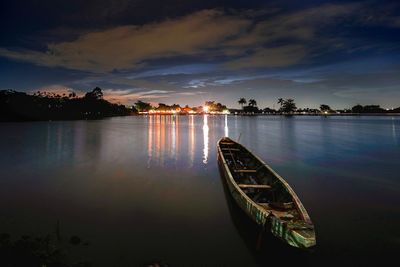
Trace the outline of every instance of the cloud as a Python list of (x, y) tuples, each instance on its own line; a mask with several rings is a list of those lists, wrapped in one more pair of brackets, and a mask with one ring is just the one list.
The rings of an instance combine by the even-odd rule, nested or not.
[(155, 102), (161, 101), (161, 99), (168, 99), (169, 97), (171, 103), (175, 101), (177, 96), (194, 96), (203, 94), (206, 92), (198, 91), (188, 91), (180, 92), (165, 90), (161, 90), (139, 91), (123, 89), (105, 89), (103, 91), (105, 99), (111, 102), (125, 104), (132, 104), (138, 100), (148, 101), (157, 103)]
[(174, 92), (173, 91), (163, 90), (136, 91), (136, 89), (126, 90), (128, 89), (103, 89), (104, 99), (105, 99), (111, 102), (125, 104), (134, 102), (138, 100), (147, 100), (163, 98), (170, 97), (170, 94)]
[(304, 47), (300, 45), (289, 45), (279, 47), (258, 49), (253, 53), (249, 56), (247, 56), (231, 61), (227, 63), (228, 68), (233, 69), (240, 69), (248, 67), (254, 68), (265, 67), (280, 67), (292, 65), (297, 63), (301, 61), (306, 55), (306, 51)]
[(190, 96), (201, 95), (199, 94), (204, 94), (207, 92), (199, 91), (196, 91), (192, 92), (184, 92), (176, 93), (176, 95)]
[(400, 17), (398, 11), (400, 7), (399, 3), (395, 1), (390, 3), (381, 4), (380, 2), (371, 2), (362, 6), (358, 11), (360, 15), (357, 17), (355, 22), (360, 25), (381, 26), (391, 28), (396, 28), (400, 27)]
[(179, 65), (181, 64), (177, 65), (166, 67), (149, 70), (138, 73), (133, 74), (128, 77), (129, 79), (133, 79), (164, 76), (186, 74), (205, 73), (216, 69), (216, 64), (193, 64)]
[[(229, 68), (236, 69), (250, 67), (281, 67), (293, 65), (300, 62), (311, 53), (315, 53), (314, 49), (319, 46), (332, 45), (332, 40), (325, 37), (321, 33), (321, 29), (325, 26), (334, 24), (344, 18), (354, 14), (357, 4), (336, 5), (330, 4), (320, 6), (281, 15), (271, 17), (263, 20), (254, 25), (246, 34), (243, 34), (237, 38), (225, 43), (229, 54), (242, 56), (239, 58), (231, 61), (224, 65)], [(247, 55), (243, 55), (243, 51), (249, 51)]]
[(107, 30), (87, 33), (82, 35), (74, 41), (48, 44), (46, 52), (27, 50), (21, 50), (17, 51), (1, 48), (0, 56), (7, 57), (12, 59), (30, 62), (42, 66), (57, 67), (96, 72), (109, 72), (116, 69), (127, 69), (141, 66), (146, 60), (158, 58), (172, 57), (178, 55), (194, 55), (208, 48), (212, 48), (228, 37), (232, 37), (249, 25), (251, 22), (238, 16), (229, 16), (215, 10), (205, 10), (177, 19), (139, 26), (132, 25), (115, 27)]
[[(48, 44), (46, 51), (41, 51), (0, 48), (0, 56), (48, 67), (60, 67), (97, 73), (110, 73), (116, 70), (136, 70), (144, 66), (152, 66), (162, 59), (175, 59), (175, 63), (184, 57), (192, 61), (179, 67), (161, 70), (150, 68), (150, 71), (132, 75), (131, 80), (160, 74), (189, 73), (208, 70), (211, 65), (224, 67), (230, 70), (250, 68), (267, 68), (292, 66), (337, 50), (351, 52), (362, 48), (347, 35), (341, 38), (343, 21), (355, 21), (365, 25), (390, 20), (391, 25), (400, 25), (398, 17), (381, 18), (374, 13), (366, 18), (357, 11), (371, 9), (368, 5), (357, 3), (349, 4), (327, 4), (286, 13), (276, 9), (251, 10), (226, 13), (216, 10), (204, 10), (182, 17), (141, 25), (125, 25), (102, 30), (82, 33), (75, 40)], [(189, 66), (194, 66), (192, 71), (188, 70)], [(369, 47), (374, 47), (372, 42)]]

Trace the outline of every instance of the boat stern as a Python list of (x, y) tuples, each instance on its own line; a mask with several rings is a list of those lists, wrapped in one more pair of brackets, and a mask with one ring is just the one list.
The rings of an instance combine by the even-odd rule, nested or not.
[(316, 245), (316, 238), (315, 231), (313, 225), (309, 225), (305, 223), (301, 222), (296, 222), (296, 223), (284, 221), (276, 218), (272, 218), (271, 223), (271, 230), (272, 234), (283, 240), (290, 245), (295, 247), (302, 248), (308, 248), (312, 247)]
[(291, 243), (287, 242), (293, 246), (301, 248), (308, 248), (312, 247), (316, 245), (316, 240), (315, 233), (314, 229), (295, 229), (291, 230), (290, 238), (290, 242)]

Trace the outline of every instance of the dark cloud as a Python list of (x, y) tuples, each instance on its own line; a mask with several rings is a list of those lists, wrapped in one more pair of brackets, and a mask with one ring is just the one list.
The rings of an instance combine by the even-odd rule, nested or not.
[(91, 32), (83, 35), (74, 41), (49, 44), (46, 52), (28, 50), (16, 51), (5, 49), (0, 49), (0, 56), (18, 60), (25, 61), (44, 66), (59, 67), (96, 72), (107, 72), (116, 69), (125, 69), (139, 67), (148, 59), (170, 57), (178, 55), (188, 55), (202, 53), (205, 49), (214, 47), (225, 39), (236, 35), (249, 25), (250, 21), (237, 16), (228, 16), (218, 11), (212, 10), (205, 10), (174, 20), (168, 20), (158, 23), (141, 26), (121, 26), (101, 31)]
[[(48, 1), (33, 1), (21, 6), (8, 3), (2, 11), (4, 23), (0, 26), (7, 37), (0, 40), (0, 87), (59, 90), (72, 89), (82, 92), (96, 86), (104, 87), (107, 98), (117, 102), (131, 103), (137, 99), (173, 103), (182, 101), (197, 105), (201, 101), (216, 98), (234, 105), (236, 98), (245, 96), (257, 98), (259, 104), (273, 106), (277, 97), (295, 97), (301, 105), (311, 105), (322, 102), (343, 107), (359, 101), (378, 102), (383, 105), (394, 105), (394, 98), (398, 96), (399, 68), (393, 61), (400, 54), (400, 27), (399, 5), (394, 1), (289, 1), (163, 1), (110, 1), (73, 1), (61, 1), (59, 5)], [(24, 26), (16, 17), (25, 17)]]

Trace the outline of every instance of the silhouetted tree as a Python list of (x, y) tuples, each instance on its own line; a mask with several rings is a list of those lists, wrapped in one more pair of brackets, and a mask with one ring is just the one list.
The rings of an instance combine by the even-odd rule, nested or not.
[(257, 104), (256, 100), (252, 99), (250, 99), (249, 102), (249, 106), (256, 107), (257, 105)]
[(240, 98), (238, 101), (238, 102), (242, 107), (243, 110), (243, 107), (247, 102), (245, 98)]
[(301, 108), (303, 109), (297, 109), (296, 111), (300, 113), (313, 114), (320, 114), (321, 110), (317, 109), (305, 108)]
[(168, 111), (172, 108), (170, 106), (163, 103), (159, 103), (157, 108), (156, 109), (156, 110), (161, 111)]
[(280, 111), (284, 113), (290, 113), (288, 114), (295, 112), (297, 108), (295, 104), (293, 99), (288, 99), (284, 100), (282, 99), (278, 99), (278, 103), (282, 104), (281, 105)]
[(329, 105), (323, 104), (321, 104), (320, 107), (321, 112), (328, 112), (332, 111)]
[(359, 104), (356, 105), (352, 107), (352, 112), (355, 113), (362, 113), (363, 111), (363, 106)]
[(30, 95), (25, 93), (8, 90), (0, 91), (0, 120), (5, 121), (45, 120), (60, 120), (83, 119), (93, 119), (114, 116), (127, 115), (134, 111), (129, 109), (122, 105), (114, 104), (102, 99), (102, 93), (100, 88), (96, 88), (91, 92), (87, 93), (83, 98), (69, 98), (66, 96), (62, 97), (54, 93), (40, 92)]
[(268, 107), (264, 109), (263, 108), (263, 112), (269, 114), (275, 114), (276, 112), (276, 110), (274, 109), (272, 109)]
[(174, 110), (180, 110), (181, 108), (179, 104), (173, 104), (172, 106), (171, 104), (171, 109)]
[(215, 103), (215, 101), (206, 101), (205, 104), (205, 106), (207, 106), (210, 112), (224, 112), (222, 111), (227, 110), (227, 107), (226, 106), (221, 104), (222, 103)]
[(400, 113), (400, 107), (396, 108), (395, 108), (389, 112), (393, 113)]
[(258, 113), (259, 111), (259, 109), (257, 107), (248, 105), (249, 106), (244, 106), (243, 109), (244, 112), (247, 113)]
[(91, 92), (86, 93), (85, 98), (90, 98), (98, 100), (103, 98), (103, 94), (101, 89), (98, 87), (94, 88)]
[(227, 105), (224, 105), (218, 102), (216, 106), (216, 111), (221, 112), (225, 111), (223, 110), (228, 110), (226, 106)]
[(385, 110), (378, 105), (366, 105), (365, 107), (364, 105), (363, 112), (366, 113), (381, 113), (386, 112)]
[(369, 105), (363, 106), (358, 104), (352, 108), (352, 112), (355, 113), (383, 113), (387, 111), (385, 110), (378, 105)]
[(149, 103), (144, 102), (140, 100), (138, 100), (134, 105), (136, 109), (140, 112), (145, 112), (151, 110), (152, 108), (151, 104)]

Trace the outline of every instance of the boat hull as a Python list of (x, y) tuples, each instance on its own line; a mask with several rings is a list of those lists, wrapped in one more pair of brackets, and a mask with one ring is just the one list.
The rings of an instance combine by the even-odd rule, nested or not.
[[(218, 146), (218, 165), (231, 195), (237, 204), (254, 222), (262, 227), (262, 228), (267, 229), (275, 236), (292, 246), (300, 248), (308, 248), (316, 245), (315, 233), (313, 228), (309, 228), (310, 225), (304, 222), (300, 222), (292, 223), (284, 221), (276, 217), (269, 211), (265, 209), (247, 196), (238, 186), (231, 173), (220, 148)], [(305, 211), (301, 204), (301, 210)]]
[(235, 201), (244, 212), (255, 222), (259, 225), (264, 226), (268, 220), (269, 212), (268, 212), (261, 208), (255, 203), (248, 198), (245, 194), (241, 193), (235, 185), (235, 183), (231, 177), (230, 173), (228, 169), (224, 164), (224, 161), (220, 153), (218, 153), (218, 163), (221, 171), (227, 184), (229, 191), (231, 195)]

